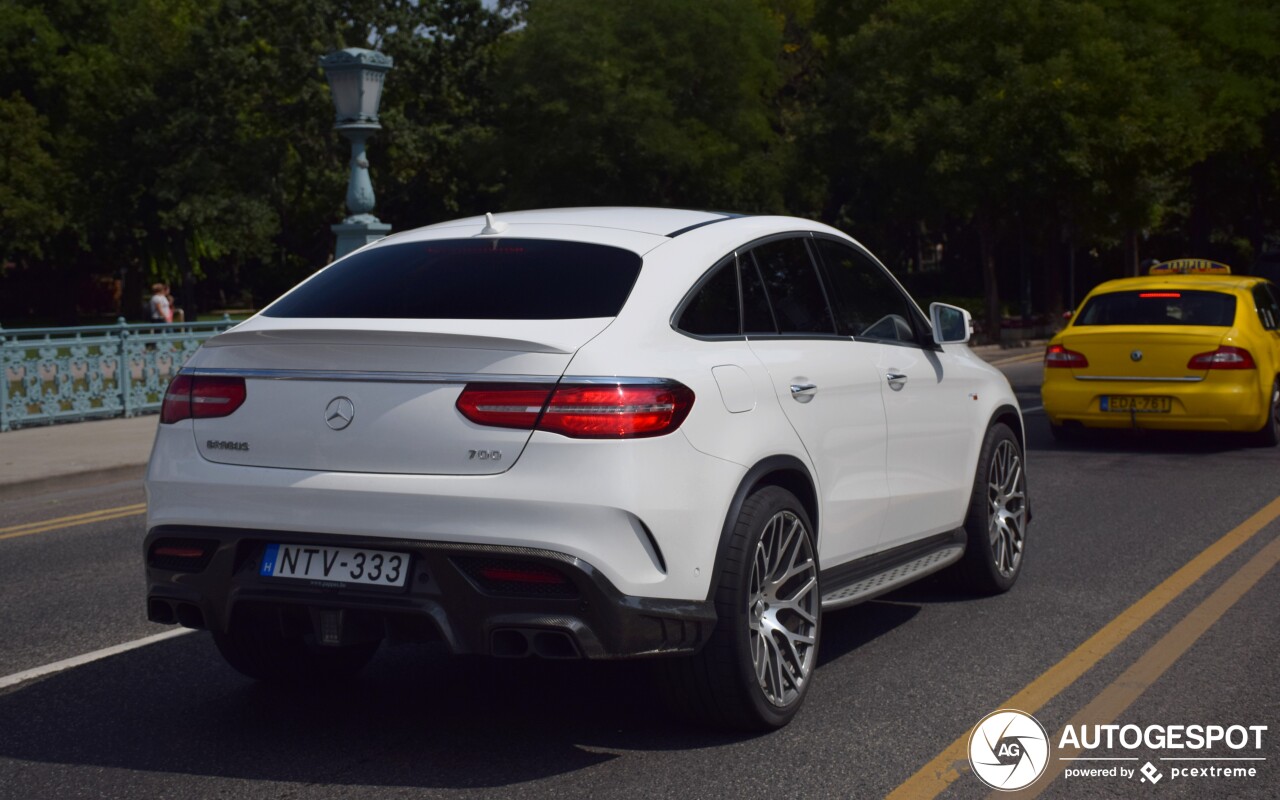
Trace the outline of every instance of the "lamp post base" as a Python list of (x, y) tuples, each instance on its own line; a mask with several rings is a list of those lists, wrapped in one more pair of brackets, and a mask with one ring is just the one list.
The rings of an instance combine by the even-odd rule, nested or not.
[(391, 225), (370, 217), (370, 221), (349, 221), (331, 226), (331, 230), (336, 234), (336, 240), (334, 260), (339, 259), (361, 247), (369, 243), (385, 237), (391, 232)]

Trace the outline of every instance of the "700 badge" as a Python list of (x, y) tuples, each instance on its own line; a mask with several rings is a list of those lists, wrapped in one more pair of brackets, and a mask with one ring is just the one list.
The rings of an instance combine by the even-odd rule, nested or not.
[(361, 549), (272, 543), (267, 545), (259, 572), (263, 577), (323, 580), (368, 585), (400, 587), (406, 583), (409, 555), (384, 551)]

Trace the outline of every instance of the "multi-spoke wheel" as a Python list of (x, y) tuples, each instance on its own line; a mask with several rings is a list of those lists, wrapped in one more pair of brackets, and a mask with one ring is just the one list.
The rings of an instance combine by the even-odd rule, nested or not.
[(1008, 426), (998, 422), (987, 431), (983, 444), (965, 526), (969, 537), (965, 557), (958, 567), (959, 575), (973, 590), (984, 593), (999, 593), (1010, 589), (1020, 573), (1024, 555), (1028, 513), (1026, 481), (1022, 450), (1018, 441)]
[(802, 504), (789, 492), (778, 487), (764, 487), (747, 498), (722, 548), (712, 591), (718, 616), (716, 627), (703, 649), (695, 657), (670, 660), (663, 665), (668, 688), (680, 707), (714, 723), (738, 728), (766, 730), (783, 726), (797, 713), (811, 684), (817, 659), (821, 626), (819, 572), (813, 527)]
[(811, 541), (804, 523), (791, 510), (780, 510), (768, 521), (756, 546), (750, 575), (747, 613), (752, 660), (757, 681), (766, 698), (775, 706), (784, 707), (798, 699), (809, 679), (815, 662), (820, 599), (817, 593), (817, 568)]

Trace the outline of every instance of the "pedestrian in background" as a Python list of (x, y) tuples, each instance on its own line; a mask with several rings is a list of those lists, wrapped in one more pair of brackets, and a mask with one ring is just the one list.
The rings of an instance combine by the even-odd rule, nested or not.
[(172, 322), (172, 305), (165, 283), (156, 283), (152, 285), (153, 294), (150, 300), (150, 314), (152, 322)]

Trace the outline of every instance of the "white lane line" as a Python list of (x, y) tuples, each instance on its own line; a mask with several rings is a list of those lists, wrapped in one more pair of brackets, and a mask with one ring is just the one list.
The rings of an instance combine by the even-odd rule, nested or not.
[(0, 678), (0, 690), (33, 679), (79, 666), (186, 634), (194, 633), (195, 629), (180, 628), (74, 657)]
[(1043, 406), (1035, 406), (1031, 407), (1026, 407), (1021, 409), (1023, 414), (1027, 414), (1032, 413), (1043, 410)]

